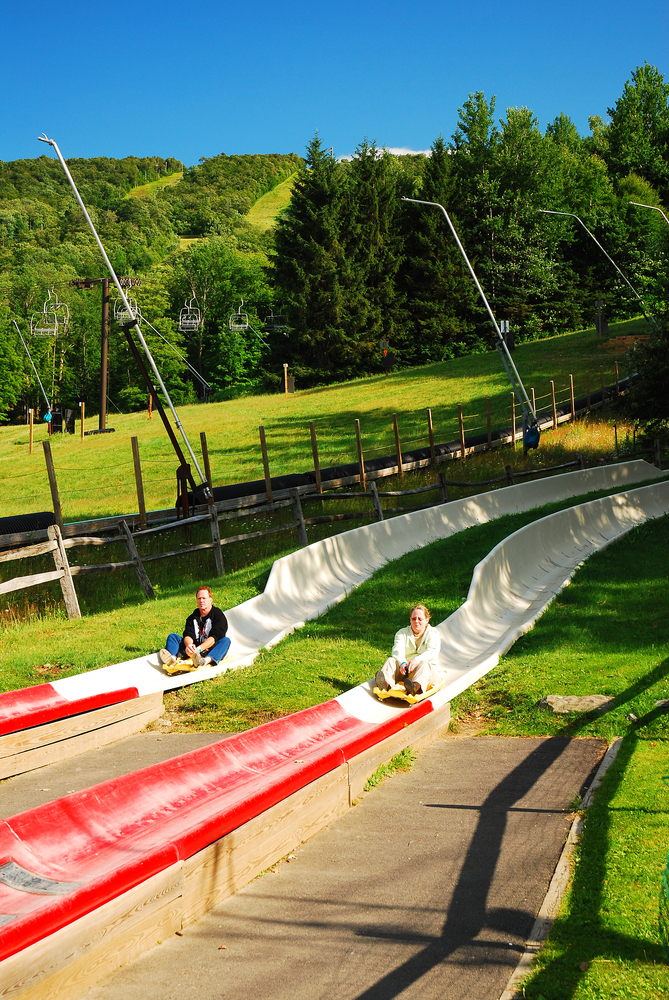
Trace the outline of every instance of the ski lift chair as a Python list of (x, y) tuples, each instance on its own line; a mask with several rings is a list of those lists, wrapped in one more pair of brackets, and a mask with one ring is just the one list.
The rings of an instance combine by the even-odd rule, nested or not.
[(272, 309), (265, 320), (263, 329), (269, 332), (284, 332), (287, 327), (286, 317), (280, 313), (275, 316)]
[(140, 318), (141, 314), (136, 299), (128, 297), (128, 302), (131, 312), (128, 311), (123, 300), (119, 298), (115, 300), (114, 307), (114, 318), (120, 326)]
[(45, 310), (33, 314), (31, 318), (31, 336), (36, 337), (56, 337), (58, 332), (58, 318), (56, 314), (45, 306)]
[(229, 329), (232, 331), (243, 331), (249, 328), (249, 324), (248, 315), (241, 311), (244, 303), (242, 298), (239, 309), (237, 312), (231, 314), (229, 320)]
[(188, 304), (185, 300), (184, 307), (180, 310), (179, 327), (179, 332), (192, 333), (197, 331), (201, 324), (201, 312), (194, 303), (197, 300), (193, 297)]
[(55, 301), (51, 306), (51, 310), (57, 319), (58, 327), (64, 334), (69, 328), (70, 314), (68, 305), (64, 302), (60, 302), (55, 295)]
[(56, 308), (59, 304), (54, 292), (54, 297), (55, 301), (52, 301), (51, 289), (47, 291), (47, 299), (44, 304), (41, 312), (34, 313), (31, 318), (31, 335), (37, 337), (57, 337), (59, 318)]

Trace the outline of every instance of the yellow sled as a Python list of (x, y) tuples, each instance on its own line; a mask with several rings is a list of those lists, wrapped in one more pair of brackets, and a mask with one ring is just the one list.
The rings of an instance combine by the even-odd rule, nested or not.
[(431, 697), (444, 686), (445, 679), (436, 684), (429, 685), (427, 691), (414, 695), (407, 694), (405, 687), (402, 683), (397, 683), (388, 690), (384, 691), (375, 686), (372, 692), (381, 700), (394, 699), (401, 700), (412, 705)]
[[(163, 670), (170, 675), (173, 675), (182, 672), (191, 672), (205, 668), (198, 667), (192, 662), (191, 658), (181, 659), (178, 658), (175, 663), (170, 666), (163, 663), (161, 665)], [(206, 664), (207, 667), (212, 665), (210, 664)]]

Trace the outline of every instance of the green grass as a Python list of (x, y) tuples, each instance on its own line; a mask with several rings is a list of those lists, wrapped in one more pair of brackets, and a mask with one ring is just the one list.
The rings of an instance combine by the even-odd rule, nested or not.
[(406, 747), (388, 761), (380, 765), (374, 773), (367, 780), (364, 787), (364, 791), (369, 791), (381, 784), (387, 778), (398, 772), (407, 771), (412, 770), (417, 756), (411, 747)]
[(277, 218), (287, 207), (291, 199), (293, 187), (298, 174), (295, 173), (257, 200), (251, 208), (246, 217), (251, 224), (262, 230), (268, 229), (274, 226)]
[(181, 171), (168, 175), (164, 176), (158, 179), (133, 188), (125, 197), (128, 198), (138, 197), (142, 198), (156, 193), (159, 189), (176, 184), (182, 180), (183, 172)]
[(645, 731), (627, 735), (587, 815), (571, 881), (558, 918), (530, 976), (525, 981), (521, 995), (531, 1000), (633, 1000), (658, 1000), (669, 996), (669, 973), (658, 935), (658, 899), (662, 873), (667, 862), (669, 807), (669, 789), (661, 780), (667, 769), (668, 738), (649, 739)]
[[(272, 475), (313, 469), (308, 421), (315, 421), (321, 466), (357, 461), (354, 419), (360, 417), (365, 458), (395, 453), (391, 416), (397, 411), (403, 450), (428, 445), (425, 407), (432, 407), (436, 442), (450, 441), (458, 438), (457, 402), (463, 403), (467, 430), (485, 430), (485, 397), (491, 398), (493, 428), (510, 426), (510, 389), (496, 351), (324, 388), (299, 392), (286, 398), (281, 394), (248, 397), (220, 403), (182, 407), (179, 415), (197, 454), (200, 430), (207, 433), (214, 485), (264, 478), (257, 426), (265, 426)], [(176, 459), (157, 414), (114, 414), (109, 421), (116, 433), (89, 437), (53, 435), (52, 448), (65, 521), (137, 511), (130, 436), (138, 436), (148, 510), (173, 506), (176, 492)], [(549, 379), (553, 378), (564, 399), (569, 373), (574, 373), (577, 393), (584, 391), (585, 372), (590, 370), (592, 390), (598, 385), (600, 364), (609, 383), (613, 378), (613, 356), (591, 330), (520, 345), (514, 357), (528, 387), (535, 386), (538, 397), (549, 391)], [(35, 427), (34, 455), (29, 454), (27, 425), (0, 427), (0, 504), (5, 515), (51, 508), (51, 501), (41, 442), (48, 434), (43, 422)], [(544, 433), (539, 451), (530, 453), (526, 467), (552, 463), (551, 442), (563, 440), (566, 431)], [(605, 423), (605, 438), (597, 448), (598, 457), (613, 449), (613, 428)], [(514, 450), (506, 448), (496, 453), (498, 475)], [(97, 418), (88, 418), (87, 428), (96, 426)]]

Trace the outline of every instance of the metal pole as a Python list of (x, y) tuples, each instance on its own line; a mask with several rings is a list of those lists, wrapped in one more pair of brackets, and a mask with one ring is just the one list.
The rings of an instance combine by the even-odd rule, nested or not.
[(593, 234), (576, 214), (558, 211), (538, 209), (538, 211), (544, 214), (551, 214), (565, 216), (575, 218), (604, 254), (617, 271), (640, 302), (644, 315), (653, 326), (658, 329), (655, 319), (648, 310), (642, 298), (626, 277), (618, 266), (599, 242)]
[(498, 338), (496, 346), (505, 369), (518, 398), (523, 412), (527, 412), (531, 414), (533, 424), (536, 425), (536, 415), (532, 409), (531, 403), (509, 351), (488, 301), (449, 216), (446, 210), (441, 204), (422, 200), (403, 197), (403, 201), (426, 205), (439, 208), (443, 213), (453, 236), (464, 259), (488, 313)]
[[(92, 232), (109, 272), (127, 311), (130, 316), (134, 315), (124, 291), (95, 228), (59, 148), (55, 141), (43, 134), (38, 140), (49, 144), (54, 149), (74, 193), (77, 201)], [(189, 454), (205, 489), (205, 496), (209, 499), (210, 490), (207, 481), (184, 430), (156, 364), (141, 331), (140, 325), (136, 321), (134, 326), (140, 342), (167, 402), (183, 439)]]
[(108, 379), (108, 327), (109, 305), (109, 278), (104, 278), (102, 282), (101, 340), (100, 387), (99, 430), (106, 430), (107, 389)]
[(638, 203), (630, 201), (629, 204), (639, 207), (643, 207), (649, 209), (657, 211), (661, 214), (669, 226), (669, 219), (666, 215), (662, 210), (662, 209), (656, 206), (647, 205), (642, 203)]

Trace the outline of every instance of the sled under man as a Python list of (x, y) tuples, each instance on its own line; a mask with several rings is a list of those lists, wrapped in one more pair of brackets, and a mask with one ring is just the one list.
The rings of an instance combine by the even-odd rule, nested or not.
[(230, 648), (230, 640), (227, 636), (228, 624), (225, 614), (218, 608), (213, 605), (213, 597), (211, 589), (207, 586), (202, 586), (197, 589), (196, 595), (197, 607), (186, 620), (183, 636), (173, 632), (168, 636), (165, 647), (159, 653), (161, 662), (167, 666), (171, 666), (180, 658), (189, 657), (196, 667), (215, 665), (224, 658)]
[(437, 629), (429, 625), (430, 613), (422, 603), (412, 607), (410, 614), (410, 625), (401, 629), (396, 633), (391, 655), (376, 674), (375, 683), (379, 690), (386, 691), (397, 683), (402, 683), (409, 695), (417, 695), (426, 691), (431, 684), (439, 684), (443, 679), (438, 664), (440, 645), (440, 635)]

